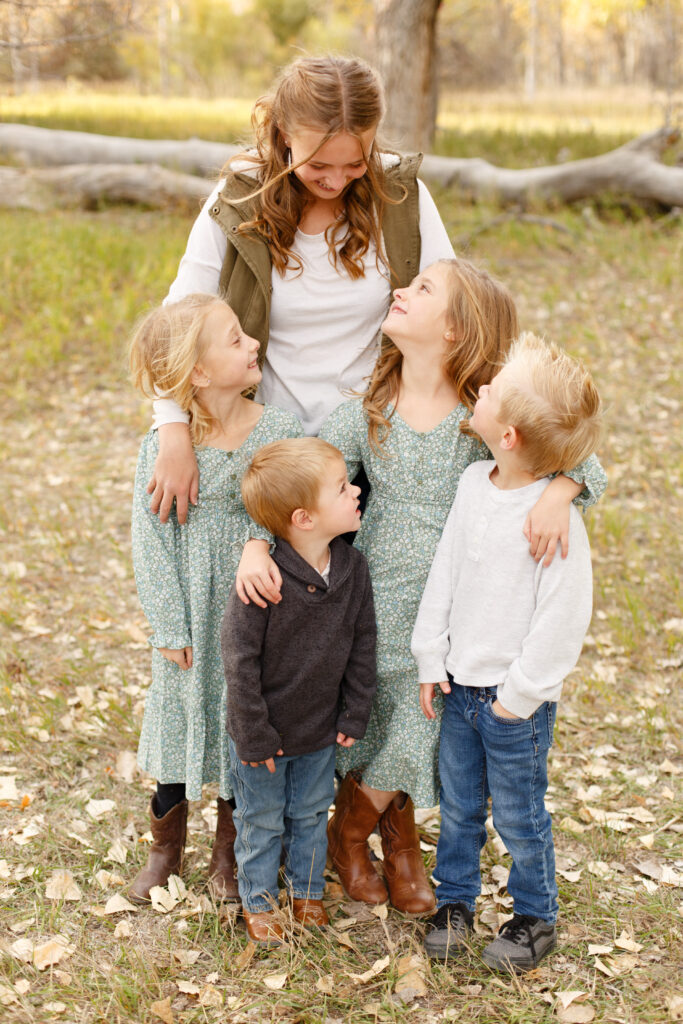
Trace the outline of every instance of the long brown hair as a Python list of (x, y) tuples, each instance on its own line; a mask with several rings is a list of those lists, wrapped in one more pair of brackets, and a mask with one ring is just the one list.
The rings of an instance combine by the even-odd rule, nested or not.
[[(505, 286), (486, 271), (463, 259), (438, 261), (449, 269), (447, 278), (449, 290), (446, 314), (448, 344), (443, 363), (443, 373), (457, 391), (460, 401), (471, 410), (476, 402), (479, 387), (490, 382), (497, 371), (507, 350), (518, 332), (517, 312), (513, 298)], [(400, 385), (403, 356), (394, 343), (385, 337), (380, 353), (362, 403), (368, 419), (370, 444), (381, 455), (391, 427), (387, 405), (396, 399)]]
[[(383, 90), (377, 73), (361, 59), (327, 56), (298, 59), (284, 69), (273, 93), (257, 100), (252, 115), (256, 153), (245, 152), (227, 162), (250, 160), (255, 166), (261, 185), (251, 196), (233, 203), (258, 200), (258, 211), (252, 219), (240, 225), (239, 232), (252, 232), (262, 237), (269, 248), (273, 264), (281, 275), (289, 265), (301, 268), (301, 261), (292, 250), (295, 235), (309, 197), (306, 187), (296, 176), (288, 162), (289, 153), (284, 134), (304, 127), (324, 133), (320, 146), (342, 132), (358, 137), (365, 132), (378, 127), (384, 112)], [(329, 226), (325, 234), (336, 268), (340, 262), (352, 280), (364, 276), (363, 259), (372, 242), (378, 254), (382, 253), (382, 214), (385, 203), (402, 202), (388, 195), (379, 147), (375, 141), (369, 153), (362, 153), (368, 167), (365, 174), (349, 183), (343, 195), (344, 217)], [(314, 156), (311, 152), (302, 163)]]

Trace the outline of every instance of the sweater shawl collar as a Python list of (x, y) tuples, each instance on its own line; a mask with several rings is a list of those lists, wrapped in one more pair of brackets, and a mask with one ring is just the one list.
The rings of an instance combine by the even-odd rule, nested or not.
[(275, 549), (272, 556), (280, 568), (290, 576), (306, 585), (314, 585), (319, 589), (325, 589), (331, 594), (344, 584), (352, 569), (352, 547), (339, 537), (333, 539), (330, 545), (330, 581), (327, 585), (323, 578), (306, 560), (301, 557), (287, 541), (281, 538), (277, 538)]

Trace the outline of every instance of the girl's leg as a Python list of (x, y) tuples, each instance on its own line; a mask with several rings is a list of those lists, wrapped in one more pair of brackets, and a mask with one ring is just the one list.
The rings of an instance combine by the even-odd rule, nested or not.
[[(135, 903), (147, 903), (150, 899), (149, 893), (152, 887), (166, 885), (171, 874), (180, 874), (186, 835), (188, 804), (184, 797), (185, 789), (184, 784), (157, 786), (157, 793), (151, 798), (149, 812), (153, 842), (149, 852), (147, 861), (132, 883), (128, 891), (128, 898)], [(169, 795), (166, 791), (175, 789), (183, 791), (180, 801), (175, 800), (163, 814), (159, 814), (158, 796), (159, 788), (168, 801)]]
[(186, 790), (185, 783), (173, 783), (163, 784), (157, 781), (156, 794), (154, 805), (154, 809), (155, 813), (158, 818), (163, 818), (172, 808), (186, 799)]
[(386, 791), (374, 789), (366, 784), (365, 781), (361, 781), (360, 788), (381, 814), (384, 812), (395, 797), (399, 796), (400, 791)]

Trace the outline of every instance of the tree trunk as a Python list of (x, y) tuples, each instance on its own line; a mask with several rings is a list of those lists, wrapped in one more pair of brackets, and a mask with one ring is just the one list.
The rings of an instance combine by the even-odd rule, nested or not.
[[(0, 126), (0, 157), (4, 154), (23, 167), (0, 167), (0, 206), (45, 209), (52, 205), (95, 206), (100, 202), (137, 202), (156, 208), (178, 202), (194, 206), (209, 193), (215, 173), (237, 149), (231, 146), (194, 140), (183, 142), (138, 140), (65, 132), (12, 124)], [(514, 170), (496, 167), (484, 160), (425, 156), (420, 174), (425, 181), (458, 191), (471, 199), (521, 204), (537, 199), (570, 202), (612, 192), (667, 206), (683, 207), (683, 165), (671, 166), (659, 162), (662, 154), (680, 140), (679, 132), (664, 128), (640, 137), (615, 150), (593, 158), (544, 167)], [(163, 162), (175, 168), (192, 168), (192, 173), (182, 173), (159, 166)]]
[(383, 133), (391, 145), (402, 150), (425, 151), (431, 148), (435, 132), (437, 103), (436, 52), (436, 19), (441, 0), (374, 0), (375, 18), (375, 64), (383, 77), (387, 103), (387, 112), (383, 125)]

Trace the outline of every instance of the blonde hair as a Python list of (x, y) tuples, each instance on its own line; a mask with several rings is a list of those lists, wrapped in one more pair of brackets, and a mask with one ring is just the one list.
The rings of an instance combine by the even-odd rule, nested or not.
[[(480, 386), (489, 382), (496, 373), (509, 346), (518, 333), (517, 311), (513, 298), (505, 286), (486, 271), (463, 259), (444, 259), (437, 263), (447, 267), (448, 298), (446, 311), (447, 347), (443, 363), (444, 375), (456, 389), (461, 402), (472, 410)], [(380, 454), (391, 429), (391, 413), (387, 414), (387, 405), (396, 399), (400, 385), (403, 356), (392, 340), (384, 338), (381, 352), (374, 369), (363, 402), (369, 425), (369, 439), (373, 448)]]
[(250, 517), (276, 536), (286, 537), (291, 526), (291, 516), (296, 509), (301, 508), (311, 511), (316, 508), (325, 472), (331, 462), (340, 461), (343, 465), (343, 457), (337, 448), (317, 437), (305, 437), (277, 441), (267, 444), (255, 453), (242, 479), (241, 489), (244, 505)]
[(593, 380), (585, 366), (555, 345), (528, 332), (522, 334), (509, 351), (505, 364), (514, 368), (507, 376), (501, 393), (498, 420), (515, 427), (521, 441), (520, 453), (525, 468), (537, 478), (573, 469), (595, 450), (601, 434), (601, 401)]
[[(282, 276), (288, 266), (302, 267), (301, 260), (292, 250), (295, 235), (309, 197), (306, 187), (291, 171), (311, 159), (321, 146), (341, 132), (357, 137), (365, 132), (378, 127), (384, 112), (383, 89), (377, 73), (361, 59), (333, 56), (298, 59), (284, 69), (273, 93), (258, 100), (251, 115), (257, 153), (242, 153), (227, 162), (249, 160), (257, 166), (262, 184), (256, 192), (242, 200), (232, 200), (236, 204), (259, 199), (254, 217), (239, 226), (238, 231), (256, 233), (267, 243), (274, 267)], [(384, 204), (402, 202), (406, 195), (396, 201), (388, 193), (379, 149), (376, 141), (369, 153), (362, 153), (368, 167), (365, 174), (349, 183), (343, 194), (344, 216), (327, 228), (325, 235), (336, 269), (340, 262), (352, 280), (364, 276), (363, 258), (373, 242), (378, 255), (383, 252), (381, 227)], [(298, 164), (289, 166), (285, 134), (303, 128), (323, 132), (319, 147)]]
[(145, 316), (138, 324), (129, 345), (129, 363), (133, 384), (147, 397), (157, 399), (160, 393), (175, 400), (180, 407), (189, 414), (192, 443), (200, 444), (213, 425), (213, 419), (201, 404), (191, 378), (193, 369), (206, 353), (209, 341), (203, 329), (209, 312), (221, 300), (214, 295), (195, 293), (187, 296), (178, 302), (159, 307)]

